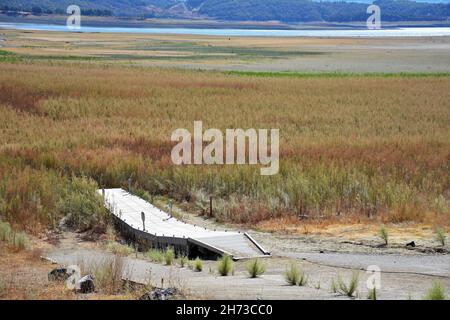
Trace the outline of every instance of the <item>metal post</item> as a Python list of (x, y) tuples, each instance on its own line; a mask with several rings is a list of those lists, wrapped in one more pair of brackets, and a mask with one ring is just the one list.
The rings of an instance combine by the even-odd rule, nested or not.
[(145, 213), (143, 212), (141, 212), (141, 217), (143, 224), (143, 231), (145, 231)]
[(209, 215), (211, 217), (213, 217), (213, 208), (212, 204), (213, 198), (214, 197), (210, 196), (210, 204), (209, 202), (210, 206)]

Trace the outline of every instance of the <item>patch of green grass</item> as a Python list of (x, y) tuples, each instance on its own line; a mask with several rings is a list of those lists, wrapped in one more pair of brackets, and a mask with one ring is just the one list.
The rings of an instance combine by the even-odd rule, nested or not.
[(234, 271), (234, 264), (232, 258), (228, 255), (226, 255), (219, 259), (217, 267), (218, 271), (221, 276), (227, 276)]
[(254, 260), (250, 260), (246, 265), (246, 269), (248, 273), (251, 278), (256, 278), (263, 274), (265, 274), (264, 273), (266, 269), (265, 265), (258, 259), (252, 259)]
[(446, 300), (447, 297), (446, 297), (444, 289), (442, 285), (438, 282), (434, 282), (432, 287), (428, 290), (427, 294), (424, 296), (424, 300)]
[(268, 72), (260, 71), (262, 72), (254, 71), (227, 71), (226, 74), (242, 76), (255, 77), (281, 77), (304, 78), (309, 78), (313, 77), (326, 78), (361, 77), (373, 77), (394, 78), (398, 77), (405, 78), (437, 77), (450, 77), (450, 73), (443, 72), (429, 73), (410, 73), (406, 72), (402, 73), (359, 73), (327, 72), (317, 72), (313, 73), (309, 72)]
[(12, 63), (16, 62), (20, 60), (16, 54), (5, 50), (0, 50), (0, 62), (3, 62)]

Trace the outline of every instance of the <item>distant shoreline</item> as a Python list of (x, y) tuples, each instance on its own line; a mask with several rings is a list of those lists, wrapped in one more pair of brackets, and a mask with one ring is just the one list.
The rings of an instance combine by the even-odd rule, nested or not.
[[(205, 29), (246, 29), (283, 30), (351, 30), (366, 29), (366, 22), (342, 23), (316, 22), (290, 24), (277, 21), (250, 21), (240, 22), (209, 20), (165, 19), (148, 19), (144, 20), (112, 17), (95, 17), (87, 16), (82, 18), (82, 25), (88, 27), (138, 28), (182, 28)], [(0, 14), (0, 22), (7, 23), (23, 23), (61, 25), (65, 25), (67, 16), (57, 15), (25, 16), (9, 16), (4, 14)], [(412, 27), (416, 28), (423, 27), (450, 27), (450, 21), (404, 21), (400, 22), (387, 22), (383, 23), (383, 29), (390, 29)]]

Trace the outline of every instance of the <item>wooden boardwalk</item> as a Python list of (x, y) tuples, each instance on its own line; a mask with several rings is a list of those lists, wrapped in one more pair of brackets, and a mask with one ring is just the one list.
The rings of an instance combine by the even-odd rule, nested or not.
[(253, 239), (247, 233), (226, 231), (209, 230), (199, 226), (188, 224), (173, 217), (144, 200), (121, 189), (101, 189), (97, 191), (104, 196), (105, 205), (113, 215), (117, 223), (125, 235), (132, 240), (142, 245), (149, 247), (165, 248), (171, 246), (177, 251), (182, 251), (190, 256), (218, 256), (226, 254), (232, 256), (235, 260), (240, 259), (269, 256), (271, 254), (265, 250)]

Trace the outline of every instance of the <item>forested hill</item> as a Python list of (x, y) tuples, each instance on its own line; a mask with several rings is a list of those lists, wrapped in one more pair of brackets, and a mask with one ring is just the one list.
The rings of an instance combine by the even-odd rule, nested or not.
[[(368, 3), (357, 2), (344, 2), (300, 0), (0, 0), (0, 10), (13, 14), (17, 11), (32, 12), (37, 15), (55, 13), (64, 14), (68, 5), (75, 4), (80, 6), (83, 14), (88, 15), (111, 16), (124, 16), (140, 18), (149, 18), (153, 17), (166, 18), (202, 18), (217, 19), (227, 21), (268, 21), (275, 20), (285, 22), (309, 22), (313, 21), (336, 22), (344, 22), (365, 21), (368, 15), (366, 11)], [(450, 5), (447, 0), (440, 0), (448, 3), (428, 3), (403, 0), (380, 0), (373, 2), (381, 7), (382, 21), (443, 21), (450, 20)]]

